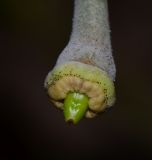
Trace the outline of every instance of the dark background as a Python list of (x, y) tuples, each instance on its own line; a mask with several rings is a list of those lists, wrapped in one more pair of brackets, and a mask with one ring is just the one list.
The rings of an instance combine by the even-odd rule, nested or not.
[(117, 68), (117, 77), (116, 82), (117, 100), (115, 106), (100, 116), (91, 120), (85, 119), (75, 126), (67, 125), (64, 121), (62, 112), (58, 111), (49, 102), (43, 87), (43, 83), (46, 75), (53, 67), (59, 54), (68, 42), (71, 29), (73, 10), (73, 0), (8, 0), (0, 2), (0, 66), (0, 88), (1, 94), (0, 123), (1, 129), (0, 134), (0, 159), (41, 159), (45, 160), (50, 159), (55, 156), (56, 158), (60, 157), (69, 159), (82, 157), (83, 158), (101, 159), (110, 157), (124, 159), (137, 158), (148, 159), (152, 154), (152, 95), (152, 28), (152, 2), (139, 0), (130, 1), (114, 0), (109, 1), (109, 6), (113, 53)]

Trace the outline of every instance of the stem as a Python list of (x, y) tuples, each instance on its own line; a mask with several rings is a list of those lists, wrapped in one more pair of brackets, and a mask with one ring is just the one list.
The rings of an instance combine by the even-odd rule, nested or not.
[(69, 93), (66, 97), (64, 103), (64, 111), (65, 121), (71, 121), (75, 124), (79, 122), (82, 117), (83, 119), (83, 117), (85, 114), (88, 107), (88, 97), (86, 95), (74, 92), (75, 93)]
[(75, 0), (75, 5), (73, 23), (73, 27), (71, 37), (69, 43), (60, 55), (57, 62), (57, 65), (63, 64), (70, 61), (77, 61), (85, 63), (88, 63), (97, 67), (103, 70), (108, 73), (109, 77), (113, 80), (115, 79), (115, 66), (112, 54), (110, 36), (110, 31), (109, 27), (108, 14), (107, 0)]
[(98, 46), (102, 48), (106, 46), (104, 45), (107, 45), (109, 50), (110, 50), (110, 39), (109, 32), (108, 15), (107, 0), (75, 0), (75, 7), (73, 23), (73, 31), (71, 36), (71, 40), (76, 42), (79, 43), (86, 43), (86, 44)]

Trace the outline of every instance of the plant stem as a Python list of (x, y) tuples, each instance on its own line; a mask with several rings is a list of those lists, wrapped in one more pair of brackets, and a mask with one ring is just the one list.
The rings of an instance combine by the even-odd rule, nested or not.
[(110, 36), (109, 22), (108, 17), (108, 9), (107, 0), (75, 0), (75, 5), (73, 23), (73, 27), (70, 40), (69, 43), (60, 55), (57, 62), (59, 65), (72, 60), (90, 64), (98, 67), (108, 73), (108, 74), (113, 81), (115, 78), (115, 73), (116, 71), (114, 61), (112, 55)]
[(78, 43), (84, 43), (88, 45), (90, 45), (97, 46), (101, 48), (106, 47), (103, 45), (107, 45), (109, 50), (110, 50), (110, 40), (109, 31), (108, 18), (107, 5), (107, 1), (105, 0), (75, 0), (75, 7), (73, 23), (73, 31), (71, 37), (71, 41)]

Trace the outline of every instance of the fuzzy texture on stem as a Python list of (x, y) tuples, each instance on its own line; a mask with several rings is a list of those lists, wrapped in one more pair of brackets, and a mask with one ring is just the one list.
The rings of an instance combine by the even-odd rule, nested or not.
[(110, 32), (108, 18), (108, 13), (107, 0), (75, 0), (75, 8), (73, 22), (73, 28), (71, 36), (69, 43), (60, 55), (57, 61), (57, 65), (63, 64), (69, 61), (78, 61), (91, 64), (98, 67), (108, 73), (108, 74), (113, 81), (115, 78), (115, 73), (116, 71), (114, 61), (112, 55), (110, 36)]
[(54, 104), (59, 108), (64, 110), (64, 100), (67, 96), (69, 92), (75, 92), (84, 94), (88, 96), (89, 100), (88, 105), (88, 109), (85, 113), (86, 118), (91, 118), (97, 115), (96, 114), (113, 105), (115, 101), (115, 91), (114, 87), (115, 73), (116, 71), (114, 61), (112, 55), (110, 37), (110, 32), (108, 20), (108, 13), (107, 0), (75, 0), (75, 8), (73, 22), (73, 28), (69, 43), (65, 48), (60, 55), (54, 68), (47, 76), (45, 80), (45, 87), (49, 96)]

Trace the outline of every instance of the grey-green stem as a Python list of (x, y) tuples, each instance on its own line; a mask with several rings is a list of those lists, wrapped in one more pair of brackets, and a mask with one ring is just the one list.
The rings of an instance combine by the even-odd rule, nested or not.
[(115, 65), (113, 60), (111, 47), (110, 34), (108, 15), (108, 11), (107, 0), (75, 0), (74, 16), (73, 21), (73, 27), (71, 37), (69, 43), (58, 58), (57, 65), (62, 64), (69, 61), (75, 61), (86, 62), (98, 67), (103, 70), (106, 71), (113, 81), (115, 78)]

